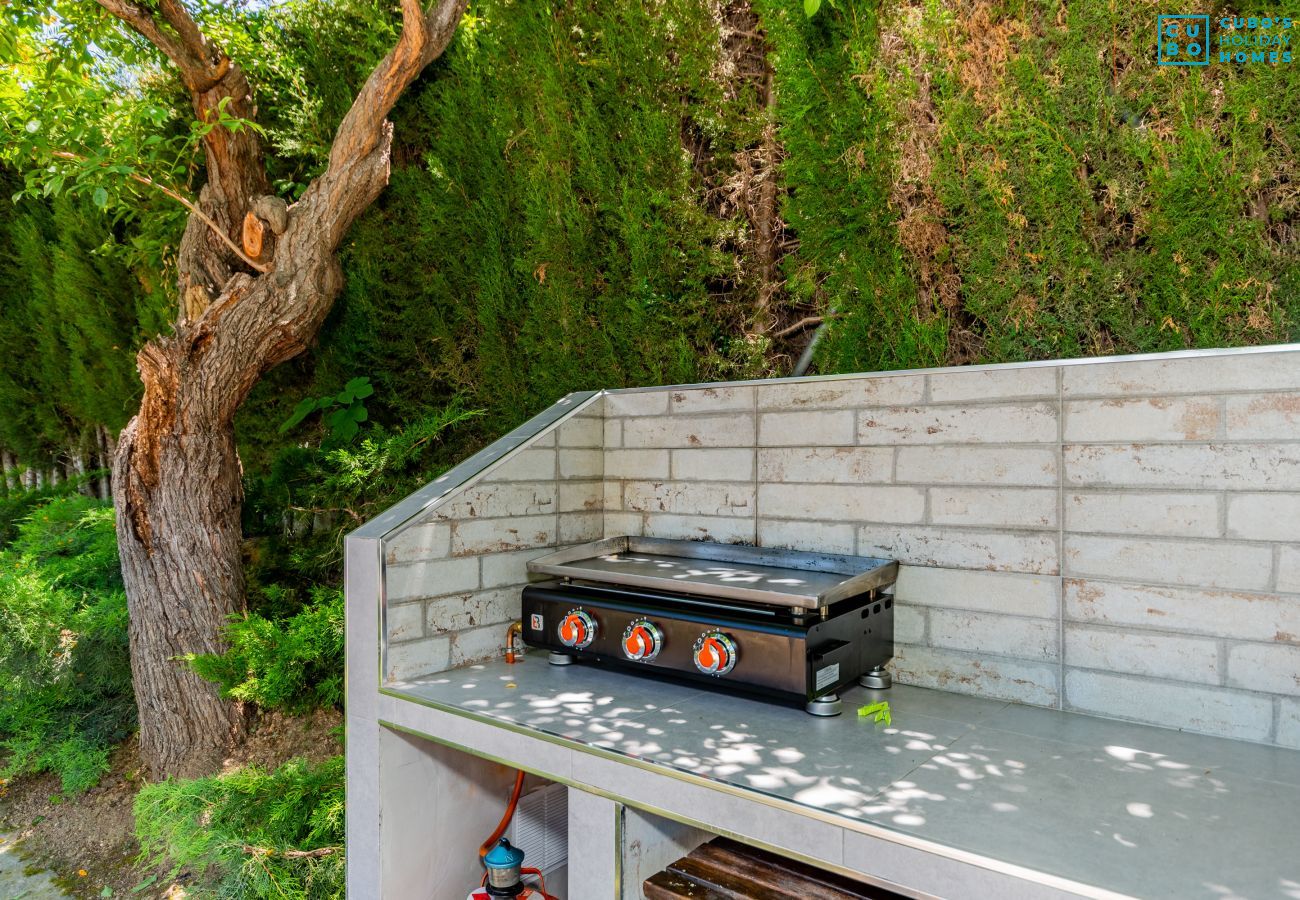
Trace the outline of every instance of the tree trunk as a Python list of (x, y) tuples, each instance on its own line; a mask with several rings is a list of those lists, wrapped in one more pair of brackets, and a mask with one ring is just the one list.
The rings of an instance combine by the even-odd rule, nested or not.
[(80, 495), (93, 498), (97, 496), (95, 487), (86, 476), (88, 471), (88, 454), (84, 442), (70, 453), (70, 477), (75, 478), (77, 482), (77, 491)]
[(103, 472), (97, 482), (98, 497), (102, 500), (111, 500), (113, 496), (111, 471), (115, 461), (117, 443), (106, 427), (98, 426), (96, 435), (98, 450), (98, 466)]
[(19, 490), (21, 486), (20, 474), (17, 469), (17, 462), (13, 453), (6, 450), (0, 456), (0, 461), (2, 461), (5, 487), (8, 492), (13, 492)]
[[(392, 127), (385, 118), (408, 85), (446, 48), (463, 14), (467, 0), (439, 0), (427, 11), (420, 0), (401, 0), (403, 27), (397, 44), (369, 76), (337, 130), (326, 169), (291, 207), (270, 196), (257, 130), (213, 128), (204, 134), (207, 179), (178, 250), (180, 314), (172, 334), (149, 341), (137, 356), (144, 391), (140, 410), (120, 435), (112, 469), (116, 522), (128, 601), (133, 677), (139, 712), (141, 758), (154, 776), (192, 776), (210, 773), (245, 727), (241, 708), (220, 699), (216, 686), (197, 678), (182, 659), (188, 653), (222, 653), (224, 625), (245, 607), (241, 546), (241, 472), (234, 439), (233, 418), (249, 392), (268, 370), (306, 350), (343, 285), (335, 252), (351, 224), (377, 197), (388, 181)], [(98, 1), (160, 49), (179, 70), (200, 120), (212, 121), (224, 102), (233, 116), (253, 118), (251, 90), (241, 69), (204, 35), (179, 0), (158, 0), (148, 5), (121, 0)], [(231, 251), (247, 234), (259, 235), (258, 246)], [(243, 227), (248, 215), (265, 216), (265, 227)]]
[[(121, 433), (113, 472), (119, 488), (118, 541), (128, 595), (132, 673), (139, 709), (141, 755), (154, 771), (189, 778), (211, 773), (220, 763), (226, 750), (244, 734), (245, 719), (241, 706), (221, 700), (217, 686), (196, 676), (184, 660), (186, 654), (223, 652), (226, 648), (220, 637), (230, 616), (244, 609), (244, 585), (240, 543), (241, 472), (232, 427), (227, 423), (192, 423), (183, 430), (157, 416), (140, 415)], [(148, 465), (139, 465), (147, 455), (152, 458)]]

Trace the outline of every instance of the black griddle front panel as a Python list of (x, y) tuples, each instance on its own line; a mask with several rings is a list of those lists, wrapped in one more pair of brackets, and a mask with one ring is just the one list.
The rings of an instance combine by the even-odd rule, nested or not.
[[(860, 675), (887, 662), (893, 655), (893, 598), (865, 595), (832, 606), (826, 618), (815, 617), (803, 621), (786, 610), (732, 608), (720, 611), (692, 598), (558, 582), (548, 582), (524, 587), (522, 604), (524, 639), (529, 646), (571, 655), (579, 660), (614, 666), (623, 670), (692, 682), (716, 689), (741, 692), (771, 700), (800, 705), (856, 681)], [(694, 666), (694, 646), (701, 633), (715, 630), (725, 632), (738, 647), (735, 667), (723, 676), (705, 675)], [(632, 622), (645, 618), (657, 625), (664, 635), (662, 649), (653, 660), (642, 662), (626, 659), (622, 643), (624, 631)], [(582, 651), (564, 647), (557, 632), (566, 615), (579, 608), (595, 618), (597, 634), (591, 645)]]

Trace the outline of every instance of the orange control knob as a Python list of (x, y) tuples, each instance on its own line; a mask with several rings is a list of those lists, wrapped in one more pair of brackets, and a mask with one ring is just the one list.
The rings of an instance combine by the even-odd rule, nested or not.
[(701, 673), (721, 676), (730, 672), (736, 664), (738, 653), (736, 645), (730, 637), (720, 631), (703, 633), (694, 645), (694, 661), (697, 668)]
[(567, 614), (558, 627), (558, 635), (561, 643), (566, 647), (577, 649), (585, 649), (594, 641), (597, 631), (597, 624), (590, 614), (580, 609), (574, 609)]
[(647, 662), (655, 658), (662, 647), (663, 637), (661, 630), (647, 619), (640, 619), (632, 622), (625, 631), (623, 637), (623, 649), (626, 657), (631, 660)]

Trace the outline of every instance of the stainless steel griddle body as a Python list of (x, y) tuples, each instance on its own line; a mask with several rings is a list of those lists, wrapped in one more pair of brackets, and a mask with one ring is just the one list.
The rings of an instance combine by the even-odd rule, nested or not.
[[(554, 661), (579, 660), (756, 695), (771, 700), (807, 706), (884, 665), (893, 655), (893, 589), (898, 563), (881, 559), (652, 538), (617, 537), (569, 548), (529, 562), (530, 571), (557, 577), (523, 588), (524, 642), (563, 655)], [(718, 663), (712, 672), (703, 671), (699, 661)]]

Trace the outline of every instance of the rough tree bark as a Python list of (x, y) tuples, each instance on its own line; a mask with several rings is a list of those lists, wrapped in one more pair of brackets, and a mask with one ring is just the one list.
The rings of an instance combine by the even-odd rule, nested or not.
[[(145, 393), (138, 413), (120, 434), (112, 471), (118, 535), (128, 598), (133, 679), (139, 708), (141, 755), (154, 776), (191, 776), (210, 772), (244, 729), (243, 712), (177, 660), (183, 654), (221, 652), (223, 625), (245, 604), (240, 545), (241, 470), (233, 432), (234, 414), (263, 373), (307, 349), (343, 284), (335, 251), (352, 223), (387, 184), (392, 131), (386, 117), (404, 90), (448, 45), (467, 0), (438, 0), (427, 10), (419, 0), (401, 0), (403, 28), (397, 44), (368, 77), (336, 133), (327, 168), (291, 207), (269, 196), (262, 147), (254, 130), (211, 129), (204, 143), (208, 180), (196, 203), (208, 220), (191, 214), (179, 251), (180, 313), (173, 333), (148, 342), (137, 358)], [(211, 120), (225, 97), (227, 114), (250, 120), (255, 115), (248, 82), (241, 68), (203, 34), (180, 0), (97, 2), (156, 46), (177, 69), (200, 119)], [(248, 215), (258, 217), (258, 246), (236, 253), (229, 244), (242, 242)]]

